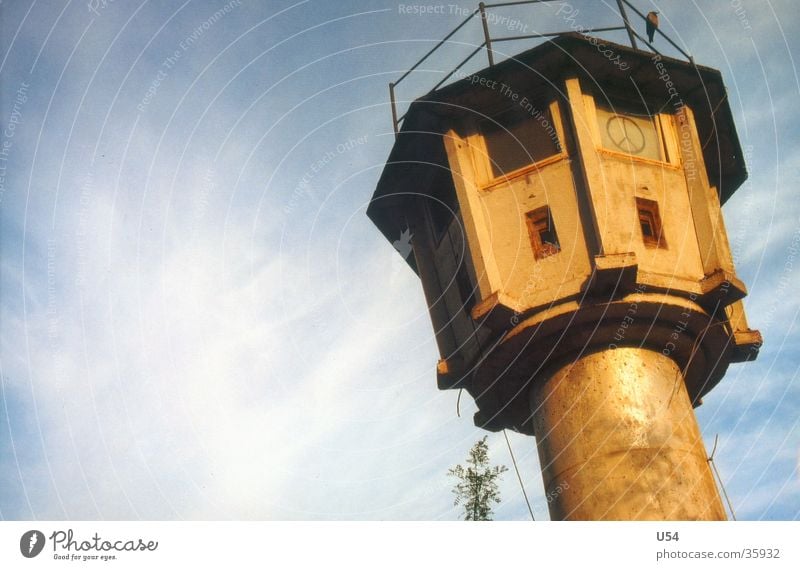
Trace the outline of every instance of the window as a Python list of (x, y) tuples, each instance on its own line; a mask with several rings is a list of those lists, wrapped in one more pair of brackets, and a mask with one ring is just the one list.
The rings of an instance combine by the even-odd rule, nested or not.
[(463, 310), (470, 316), (472, 308), (476, 305), (476, 294), (475, 287), (473, 287), (466, 268), (466, 260), (463, 259), (457, 270), (455, 278), (457, 283), (459, 294), (463, 304)]
[(637, 213), (643, 240), (646, 247), (668, 248), (664, 237), (657, 202), (642, 198), (636, 198)]
[(527, 213), (526, 216), (528, 229), (534, 253), (534, 257), (538, 260), (555, 254), (560, 251), (560, 246), (556, 230), (549, 207), (545, 206)]
[(438, 198), (432, 197), (427, 197), (426, 201), (432, 236), (436, 245), (440, 243), (451, 223), (456, 218), (459, 207), (454, 187), (451, 180), (450, 183), (440, 185), (441, 192)]
[(558, 136), (549, 110), (540, 111), (532, 105), (512, 109), (483, 122), (480, 129), (485, 141), (493, 178), (505, 176), (514, 171), (537, 162), (561, 152)]
[(654, 117), (648, 114), (646, 110), (637, 110), (631, 107), (610, 109), (597, 106), (596, 112), (601, 141), (603, 147), (610, 150), (644, 158), (656, 160), (664, 160), (660, 134)]

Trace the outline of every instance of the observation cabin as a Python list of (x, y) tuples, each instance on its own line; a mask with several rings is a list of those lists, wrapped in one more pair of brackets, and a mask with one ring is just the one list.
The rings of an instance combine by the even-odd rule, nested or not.
[[(412, 101), (401, 122), (395, 118), (397, 138), (366, 213), (390, 243), (410, 234), (413, 252), (405, 261), (420, 278), (440, 355), (436, 376), (439, 389), (465, 389), (476, 401), (475, 425), (491, 431), (509, 429), (536, 437), (546, 492), (557, 498), (549, 504), (552, 519), (726, 519), (693, 410), (722, 378), (729, 364), (757, 357), (761, 334), (749, 328), (742, 302), (747, 288), (736, 274), (721, 209), (748, 176), (720, 71), (652, 51), (628, 21), (624, 1), (617, 4), (632, 47), (578, 33), (551, 34), (538, 46), (495, 64), (483, 4), (475, 14), (483, 23), (490, 66), (477, 72), (451, 74), (455, 81)], [(650, 49), (640, 49), (636, 37)]]

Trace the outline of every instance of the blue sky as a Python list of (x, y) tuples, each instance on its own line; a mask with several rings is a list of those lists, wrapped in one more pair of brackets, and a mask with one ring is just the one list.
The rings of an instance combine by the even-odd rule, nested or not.
[[(387, 86), (463, 18), (445, 2), (442, 14), (408, 15), (396, 1), (112, 1), (1, 1), (2, 177), (0, 200), (0, 401), (0, 519), (456, 519), (447, 472), (483, 433), (472, 425), (473, 403), (465, 396), (456, 416), (456, 393), (437, 391), (434, 369), (438, 357), (419, 282), (364, 214), (392, 142)], [(698, 63), (723, 71), (742, 144), (748, 152), (749, 180), (723, 209), (739, 273), (750, 288), (747, 307), (752, 327), (761, 329), (766, 342), (756, 363), (734, 366), (697, 412), (708, 447), (719, 433), (716, 460), (740, 519), (800, 519), (800, 402), (798, 309), (800, 214), (797, 192), (800, 85), (796, 63), (800, 17), (790, 0), (634, 2), (641, 10), (660, 9), (663, 29), (687, 47)], [(402, 85), (397, 95), (404, 101), (420, 96), (481, 37), (473, 27)], [(534, 439), (509, 434), (538, 518), (547, 518)], [(504, 477), (496, 519), (524, 519), (529, 515), (512, 472)], [(576, 2), (582, 25), (614, 25), (613, 2)], [(554, 7), (507, 9), (541, 32), (558, 25)], [(512, 465), (501, 433), (489, 436), (494, 461)], [(502, 44), (510, 56), (533, 44)], [(471, 10), (473, 2), (452, 2)]]

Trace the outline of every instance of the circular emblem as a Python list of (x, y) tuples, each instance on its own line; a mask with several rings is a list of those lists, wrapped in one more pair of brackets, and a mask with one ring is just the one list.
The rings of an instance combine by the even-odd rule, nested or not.
[(34, 558), (42, 551), (45, 545), (45, 536), (41, 531), (35, 530), (29, 530), (23, 534), (20, 540), (20, 550), (22, 555), (27, 558)]
[(644, 148), (646, 144), (645, 136), (641, 129), (631, 118), (620, 115), (614, 115), (607, 120), (606, 129), (609, 138), (614, 145), (625, 153), (634, 154), (639, 154)]

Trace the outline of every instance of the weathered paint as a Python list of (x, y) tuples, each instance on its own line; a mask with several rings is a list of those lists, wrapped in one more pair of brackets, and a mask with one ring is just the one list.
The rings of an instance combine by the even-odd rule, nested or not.
[(537, 434), (537, 443), (551, 519), (556, 520), (725, 520), (725, 512), (714, 482), (699, 429), (679, 368), (673, 360), (656, 351), (629, 347), (602, 351), (581, 356), (554, 370), (547, 379), (537, 383), (531, 393), (531, 409)]

